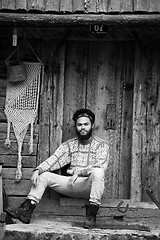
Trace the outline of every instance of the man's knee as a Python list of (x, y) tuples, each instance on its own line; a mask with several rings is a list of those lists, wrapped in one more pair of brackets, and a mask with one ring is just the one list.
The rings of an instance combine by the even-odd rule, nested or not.
[(40, 181), (41, 183), (42, 181), (43, 185), (48, 185), (49, 182), (51, 177), (51, 173), (49, 172), (44, 172), (39, 175)]
[(102, 168), (96, 167), (94, 168), (93, 169), (91, 175), (92, 173), (93, 177), (100, 178), (104, 178), (105, 174), (104, 175), (104, 170)]

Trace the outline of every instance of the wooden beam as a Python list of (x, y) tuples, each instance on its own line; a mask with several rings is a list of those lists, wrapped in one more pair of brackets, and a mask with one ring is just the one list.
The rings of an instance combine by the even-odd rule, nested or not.
[(142, 178), (143, 174), (142, 167), (144, 160), (143, 158), (146, 158), (147, 145), (146, 120), (146, 102), (144, 90), (145, 88), (145, 82), (147, 78), (147, 59), (141, 53), (138, 46), (136, 44), (135, 53), (134, 74), (134, 87), (133, 108), (133, 131), (132, 140), (133, 138), (132, 145), (132, 165), (131, 170), (132, 168), (131, 177), (131, 194), (130, 199), (131, 197), (132, 201), (137, 201), (141, 202), (143, 200), (142, 197)]
[[(121, 201), (122, 203), (122, 208), (125, 208), (127, 204), (129, 204), (129, 208), (136, 209), (158, 209), (157, 205), (153, 202), (143, 202), (135, 201), (131, 199), (110, 199), (102, 198), (102, 201), (101, 208), (117, 208), (118, 205)], [(76, 199), (65, 197), (60, 197), (59, 202), (59, 206), (66, 206), (79, 207), (84, 205), (87, 204), (87, 200), (83, 199)]]
[(0, 162), (0, 215), (3, 211), (3, 193), (2, 188), (3, 190), (2, 181), (2, 165)]
[(96, 24), (121, 25), (127, 25), (125, 26), (135, 25), (139, 26), (141, 25), (146, 26), (157, 25), (157, 27), (160, 23), (160, 14), (144, 14), (146, 15), (138, 14), (122, 14), (124, 15), (116, 14), (112, 15), (96, 14), (76, 14), (72, 15), (64, 14), (66, 15), (44, 14), (40, 14), (20, 13), (0, 13), (0, 24), (20, 24), (29, 26), (30, 25), (40, 26), (63, 25), (81, 25)]

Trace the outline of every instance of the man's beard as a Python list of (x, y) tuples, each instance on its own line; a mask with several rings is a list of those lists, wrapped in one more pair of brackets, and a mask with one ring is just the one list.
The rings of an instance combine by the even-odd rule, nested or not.
[(79, 140), (82, 141), (88, 140), (91, 136), (92, 134), (92, 128), (86, 133), (88, 134), (82, 135), (81, 134), (76, 128), (76, 132)]

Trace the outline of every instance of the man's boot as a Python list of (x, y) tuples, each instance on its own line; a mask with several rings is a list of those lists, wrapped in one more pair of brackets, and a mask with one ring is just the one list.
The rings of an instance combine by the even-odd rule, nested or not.
[(5, 212), (11, 217), (15, 219), (17, 219), (24, 223), (28, 224), (28, 222), (29, 224), (32, 216), (32, 213), (34, 210), (36, 206), (36, 204), (31, 202), (33, 201), (29, 199), (27, 199), (15, 210), (14, 210), (8, 207), (5, 210)]
[(84, 228), (88, 228), (87, 229), (96, 227), (96, 216), (99, 209), (99, 206), (94, 204), (88, 204), (90, 205), (85, 205), (86, 209), (86, 218), (84, 222)]

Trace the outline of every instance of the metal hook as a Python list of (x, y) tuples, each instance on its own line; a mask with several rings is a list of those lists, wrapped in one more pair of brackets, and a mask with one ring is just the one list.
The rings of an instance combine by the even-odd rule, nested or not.
[(129, 205), (128, 203), (123, 211), (121, 208), (120, 208), (123, 203), (123, 201), (122, 201), (118, 204), (117, 209), (118, 211), (122, 213), (124, 213), (128, 211)]

